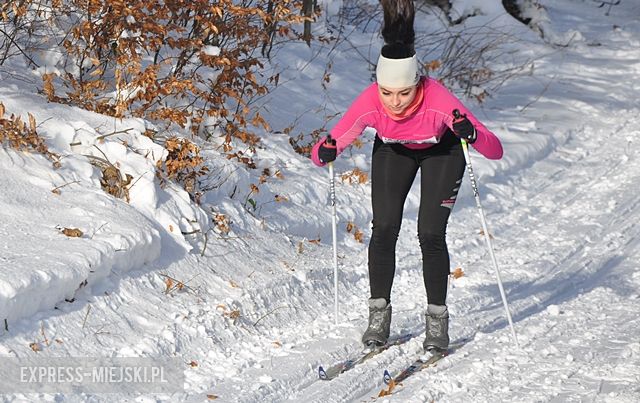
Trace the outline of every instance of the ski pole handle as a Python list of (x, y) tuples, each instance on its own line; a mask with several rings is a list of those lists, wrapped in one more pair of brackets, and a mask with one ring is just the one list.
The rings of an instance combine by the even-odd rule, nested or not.
[(454, 118), (454, 123), (459, 121), (463, 119), (463, 117), (458, 109), (454, 109), (452, 113)]
[(331, 136), (331, 134), (328, 134), (325, 143), (325, 147), (330, 148), (337, 148), (336, 141)]

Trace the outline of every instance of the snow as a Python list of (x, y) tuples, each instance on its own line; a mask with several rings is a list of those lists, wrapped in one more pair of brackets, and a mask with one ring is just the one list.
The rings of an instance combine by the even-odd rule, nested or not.
[(455, 0), (451, 2), (452, 14), (461, 16), (466, 15), (471, 15), (475, 13), (480, 13), (486, 15), (498, 15), (504, 13), (504, 8), (502, 8), (501, 3), (495, 2), (490, 2), (479, 0)]
[(207, 45), (203, 47), (202, 51), (205, 55), (212, 56), (217, 56), (220, 54), (221, 50), (218, 46), (215, 46)]
[[(317, 380), (317, 365), (327, 366), (357, 351), (367, 318), (367, 245), (370, 228), (369, 185), (337, 181), (340, 324), (334, 325), (331, 225), (327, 172), (292, 151), (286, 135), (270, 134), (254, 156), (259, 169), (249, 171), (218, 154), (214, 145), (202, 144), (203, 154), (211, 163), (210, 189), (198, 207), (177, 183), (161, 188), (154, 179), (155, 165), (164, 149), (141, 134), (150, 126), (140, 119), (117, 120), (60, 104), (49, 103), (35, 91), (34, 73), (19, 72), (21, 66), (0, 66), (0, 99), (9, 114), (34, 115), (51, 151), (63, 156), (59, 170), (41, 155), (0, 148), (0, 322), (0, 355), (4, 357), (179, 357), (184, 364), (184, 390), (173, 394), (27, 393), (3, 390), (2, 401), (194, 401), (249, 402), (372, 402), (382, 387), (383, 370), (399, 371), (421, 353), (421, 335), (390, 349), (328, 383)], [(451, 338), (458, 348), (435, 367), (409, 378), (382, 402), (563, 402), (567, 401), (640, 402), (640, 194), (639, 108), (640, 79), (640, 3), (624, 0), (607, 15), (594, 3), (573, 0), (542, 1), (547, 11), (530, 11), (542, 25), (547, 41), (529, 41), (518, 51), (536, 56), (532, 73), (512, 79), (481, 105), (467, 99), (467, 104), (504, 142), (505, 158), (491, 162), (472, 151), (473, 166), (521, 349), (514, 347), (469, 183), (466, 178), (447, 231), (453, 269), (460, 266), (465, 275), (450, 281)], [(367, 65), (344, 52), (335, 56), (327, 91), (320, 86), (325, 63), (304, 45), (279, 52), (275, 63), (302, 69), (283, 73), (282, 84), (265, 103), (275, 130), (299, 118), (300, 130), (321, 126), (325, 117), (344, 110), (371, 77)], [(394, 311), (392, 335), (422, 331), (426, 305), (416, 233), (418, 194), (414, 191), (408, 196), (397, 254), (398, 266), (392, 296)], [(129, 204), (100, 190), (100, 171), (90, 164), (91, 158), (105, 158), (133, 177)], [(347, 150), (335, 163), (338, 177), (356, 167), (368, 172), (372, 135), (363, 135), (364, 147)], [(477, 23), (518, 24), (485, 1), (452, 1), (462, 15), (480, 9)], [(378, 50), (375, 35), (353, 30), (349, 42), (371, 58)], [(220, 232), (211, 218), (216, 213), (229, 217), (231, 233)], [(362, 244), (344, 228), (349, 221), (366, 234)], [(267, 167), (272, 174), (255, 194), (250, 189)], [(79, 238), (64, 236), (63, 228), (79, 228), (84, 234)], [(184, 288), (167, 290), (167, 277), (184, 283)], [(54, 54), (43, 55), (54, 67), (58, 62)], [(324, 1), (334, 15), (338, 2)]]

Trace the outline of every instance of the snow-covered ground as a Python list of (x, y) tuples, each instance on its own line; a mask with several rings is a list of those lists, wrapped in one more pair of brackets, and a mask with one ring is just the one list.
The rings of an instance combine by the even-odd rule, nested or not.
[[(368, 287), (366, 253), (370, 221), (368, 185), (338, 181), (340, 319), (334, 325), (331, 232), (327, 173), (292, 151), (286, 135), (271, 135), (256, 156), (259, 170), (247, 173), (204, 144), (203, 152), (212, 162), (211, 190), (198, 208), (176, 184), (162, 189), (154, 180), (154, 162), (162, 156), (162, 148), (143, 136), (145, 121), (118, 120), (47, 102), (19, 72), (0, 68), (0, 99), (9, 114), (33, 114), (51, 150), (64, 156), (61, 168), (55, 170), (43, 156), (0, 148), (0, 319), (0, 357), (179, 357), (184, 366), (184, 392), (127, 396), (123, 394), (4, 393), (3, 401), (94, 401), (349, 402), (372, 401), (383, 387), (382, 372), (402, 369), (420, 353), (425, 299), (416, 233), (417, 193), (409, 195), (397, 255), (398, 267), (392, 297), (394, 308), (392, 336), (411, 331), (417, 336), (328, 382), (318, 381), (317, 367), (340, 361), (359, 349), (359, 338), (366, 325)], [(541, 23), (551, 41), (572, 38), (567, 48), (531, 41), (518, 51), (537, 60), (531, 74), (515, 78), (482, 105), (468, 104), (504, 142), (505, 158), (488, 162), (472, 151), (474, 168), (521, 349), (514, 347), (468, 181), (463, 188), (447, 231), (453, 267), (461, 267), (465, 275), (450, 282), (451, 336), (458, 349), (435, 367), (409, 378), (384, 402), (547, 402), (640, 402), (640, 153), (638, 147), (640, 132), (640, 2), (624, 0), (606, 16), (596, 2), (575, 0), (543, 1), (549, 19)], [(321, 99), (342, 111), (370, 78), (365, 65), (358, 66), (346, 55), (336, 55), (327, 93), (319, 86), (324, 66), (321, 60), (305, 64), (306, 52), (278, 55), (292, 66), (306, 66), (273, 94), (269, 115), (286, 125), (305, 110), (310, 127), (320, 119), (313, 113)], [(134, 177), (129, 204), (100, 190), (100, 174), (86, 155), (110, 159)], [(338, 175), (357, 167), (367, 172), (371, 134), (362, 147), (346, 153), (335, 163)], [(209, 216), (219, 213), (231, 218), (229, 235), (210, 230)], [(364, 244), (344, 230), (348, 221), (364, 232)], [(81, 228), (83, 236), (75, 239), (59, 233), (62, 228)], [(281, 172), (260, 185), (258, 179), (265, 168)], [(365, 44), (372, 35), (354, 33), (350, 45)], [(460, 11), (479, 1), (454, 1)], [(186, 286), (167, 290), (167, 278)], [(251, 194), (251, 183), (259, 184), (260, 192)]]

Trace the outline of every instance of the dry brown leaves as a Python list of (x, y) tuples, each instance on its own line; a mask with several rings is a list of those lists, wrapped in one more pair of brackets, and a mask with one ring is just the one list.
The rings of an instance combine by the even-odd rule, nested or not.
[(230, 227), (231, 223), (229, 217), (223, 214), (215, 212), (213, 216), (213, 221), (215, 225), (216, 230), (222, 235), (227, 235), (230, 231)]
[(59, 231), (63, 234), (69, 237), (78, 237), (78, 238), (83, 236), (83, 232), (80, 229), (76, 228), (63, 228)]
[(165, 140), (164, 146), (168, 153), (166, 159), (157, 161), (156, 168), (157, 168), (156, 175), (160, 181), (160, 185), (164, 186), (167, 180), (174, 180), (181, 184), (194, 201), (199, 202), (201, 195), (198, 186), (198, 179), (202, 176), (207, 174), (208, 169), (204, 164), (204, 159), (200, 155), (200, 148), (195, 144), (187, 139), (175, 137)]
[(383, 389), (379, 392), (378, 397), (390, 396), (393, 392), (393, 391), (396, 387), (396, 385), (393, 379), (391, 379), (387, 387), (387, 389)]
[(460, 267), (455, 268), (450, 274), (455, 280), (464, 276), (464, 272), (462, 268)]
[(359, 243), (363, 243), (364, 241), (364, 233), (357, 227), (355, 223), (349, 221), (347, 224), (346, 228), (347, 232), (353, 235), (355, 240), (359, 242)]
[(177, 291), (181, 291), (185, 289), (185, 284), (181, 281), (175, 279), (166, 275), (163, 275), (165, 278), (164, 282), (165, 286), (164, 294), (169, 294), (177, 290)]
[(127, 203), (130, 202), (129, 187), (133, 178), (130, 174), (126, 174), (123, 176), (120, 170), (114, 164), (108, 164), (101, 167), (102, 176), (100, 182), (102, 189), (109, 194), (120, 199), (124, 199)]
[(22, 121), (22, 117), (13, 115), (13, 114), (7, 118), (4, 116), (6, 111), (4, 106), (0, 101), (0, 143), (5, 143), (15, 150), (36, 152), (42, 154), (53, 163), (54, 168), (60, 167), (59, 156), (49, 151), (44, 141), (37, 132), (37, 127), (35, 118), (32, 114), (28, 113), (28, 123)]
[(367, 183), (368, 179), (368, 174), (358, 168), (354, 168), (353, 170), (346, 172), (341, 175), (341, 180), (350, 184), (363, 184)]

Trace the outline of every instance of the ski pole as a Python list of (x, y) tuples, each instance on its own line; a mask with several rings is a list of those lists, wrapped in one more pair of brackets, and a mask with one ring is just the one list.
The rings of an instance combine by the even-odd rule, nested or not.
[[(338, 324), (339, 307), (338, 306), (338, 270), (337, 247), (337, 213), (335, 191), (335, 182), (333, 161), (328, 163), (330, 180), (330, 201), (332, 209), (332, 234), (333, 254), (334, 276), (334, 316), (335, 324)], [(332, 140), (329, 135), (326, 142), (330, 145), (335, 145), (335, 140)]]
[[(493, 248), (484, 213), (481, 203), (477, 184), (471, 162), (467, 142), (463, 139), (461, 139), (461, 143), (468, 172), (482, 226), (487, 247), (492, 261), (502, 300), (514, 342), (517, 348), (520, 348), (505, 293), (500, 274), (496, 257)], [(466, 118), (466, 116), (462, 116), (458, 109), (453, 110), (454, 122), (459, 121)]]

